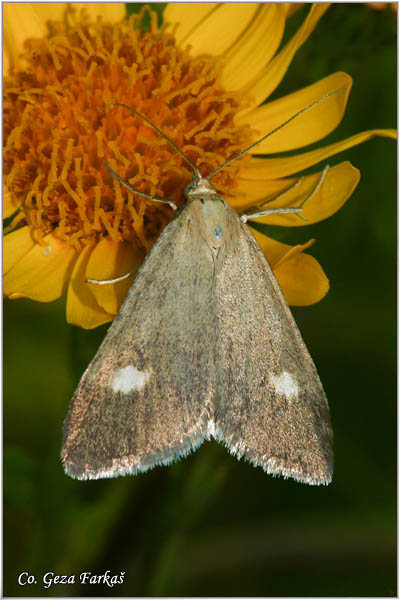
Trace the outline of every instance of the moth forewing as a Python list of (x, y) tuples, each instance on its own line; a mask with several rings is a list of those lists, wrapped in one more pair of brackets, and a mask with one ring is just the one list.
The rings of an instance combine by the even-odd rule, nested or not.
[(210, 348), (214, 348), (216, 331), (212, 311), (212, 287), (213, 257), (201, 237), (196, 204), (190, 202), (165, 229), (149, 254), (97, 353), (85, 373), (74, 396), (64, 427), (62, 458), (67, 474), (80, 479), (91, 479), (139, 472), (160, 464), (167, 464), (197, 447), (209, 434), (208, 428), (212, 407), (215, 372)]
[(233, 252), (227, 252), (216, 279), (214, 299), (216, 313), (215, 318), (218, 333), (216, 351), (215, 437), (223, 441), (233, 454), (244, 457), (270, 474), (278, 474), (311, 484), (326, 484), (331, 481), (333, 468), (332, 435), (327, 400), (315, 367), (281, 291), (269, 265), (251, 232), (233, 213), (232, 220), (238, 219), (239, 230)]

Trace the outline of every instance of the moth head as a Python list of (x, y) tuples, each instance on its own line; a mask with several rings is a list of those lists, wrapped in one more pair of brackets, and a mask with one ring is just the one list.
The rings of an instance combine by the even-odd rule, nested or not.
[(217, 193), (216, 188), (206, 179), (201, 177), (197, 179), (193, 177), (192, 181), (185, 187), (185, 195), (187, 199), (193, 199), (196, 195), (200, 195), (209, 194), (216, 195)]

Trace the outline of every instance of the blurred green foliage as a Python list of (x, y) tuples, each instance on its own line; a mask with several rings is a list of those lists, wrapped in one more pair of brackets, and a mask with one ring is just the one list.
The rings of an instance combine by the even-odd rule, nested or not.
[[(73, 391), (108, 327), (87, 333), (65, 323), (65, 299), (47, 305), (24, 300), (4, 302), (4, 595), (9, 596), (366, 596), (396, 596), (396, 143), (378, 138), (332, 158), (331, 164), (347, 159), (361, 170), (362, 179), (354, 194), (340, 212), (319, 225), (288, 231), (287, 241), (294, 243), (317, 237), (311, 252), (319, 259), (331, 281), (331, 291), (319, 305), (293, 311), (329, 397), (335, 436), (335, 477), (330, 487), (316, 488), (268, 476), (244, 462), (239, 462), (215, 442), (207, 443), (182, 462), (137, 476), (101, 481), (77, 482), (64, 475), (59, 458), (62, 425)], [(344, 121), (322, 145), (374, 127), (393, 127), (396, 123), (396, 22), (391, 12), (376, 12), (361, 4), (336, 4), (331, 7), (292, 64), (275, 97), (294, 91), (340, 69), (355, 79)], [(107, 569), (114, 573), (126, 572), (124, 584), (111, 588), (101, 585), (42, 587), (41, 578), (46, 571), (59, 574), (104, 573)], [(18, 586), (18, 575), (25, 571), (35, 576), (38, 584)], [(288, 35), (297, 28), (307, 11), (306, 6), (291, 18)], [(140, 6), (130, 4), (130, 12)]]

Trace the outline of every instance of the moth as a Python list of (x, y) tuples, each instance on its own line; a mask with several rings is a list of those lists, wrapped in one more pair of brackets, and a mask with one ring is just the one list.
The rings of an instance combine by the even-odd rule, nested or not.
[[(246, 224), (246, 220), (279, 212), (301, 212), (301, 207), (257, 210), (240, 215), (219, 195), (209, 180), (221, 169), (331, 93), (303, 109), (273, 131), (205, 177), (153, 123), (133, 109), (126, 107), (146, 121), (172, 145), (192, 168), (194, 178), (185, 190), (186, 204), (161, 234), (139, 271), (118, 314), (82, 378), (72, 400), (64, 426), (62, 460), (67, 474), (78, 479), (95, 479), (142, 472), (157, 465), (167, 465), (189, 453), (211, 438), (223, 443), (232, 454), (262, 468), (268, 473), (314, 485), (330, 483), (333, 469), (332, 434), (327, 400), (316, 369), (269, 264)], [(134, 189), (106, 164), (107, 168), (134, 193), (149, 196)], [(150, 196), (155, 201), (173, 203), (164, 199)]]

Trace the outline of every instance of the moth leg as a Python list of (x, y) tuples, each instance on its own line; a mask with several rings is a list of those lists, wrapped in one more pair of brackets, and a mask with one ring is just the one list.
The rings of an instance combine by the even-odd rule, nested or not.
[(138, 271), (138, 268), (135, 269), (121, 276), (111, 279), (99, 280), (88, 278), (85, 279), (85, 282), (87, 283), (100, 284), (98, 285), (112, 284), (123, 280), (126, 279), (134, 274)]
[(283, 213), (290, 214), (296, 214), (305, 221), (307, 220), (300, 214), (303, 208), (299, 207), (289, 207), (285, 208), (276, 208), (261, 210), (258, 212), (247, 213), (242, 213), (240, 216), (241, 221), (245, 223), (250, 219), (254, 219), (262, 217), (273, 214), (285, 214)]
[(326, 177), (326, 175), (331, 165), (327, 164), (324, 168), (318, 181), (316, 185), (310, 195), (304, 199), (302, 203), (300, 205), (301, 208), (317, 193)]
[(326, 165), (322, 172), (317, 184), (312, 191), (310, 195), (305, 198), (298, 207), (276, 208), (263, 208), (267, 205), (279, 199), (294, 189), (303, 181), (304, 177), (300, 177), (295, 183), (282, 193), (269, 200), (262, 205), (254, 207), (245, 212), (240, 215), (241, 220), (245, 223), (250, 219), (254, 219), (273, 214), (297, 214), (302, 220), (307, 221), (307, 219), (300, 214), (304, 206), (319, 190), (325, 178), (330, 166)]

